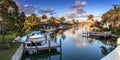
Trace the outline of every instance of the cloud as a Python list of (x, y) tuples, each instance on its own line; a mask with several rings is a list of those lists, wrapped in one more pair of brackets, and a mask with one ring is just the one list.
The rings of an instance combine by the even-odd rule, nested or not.
[(56, 12), (51, 12), (50, 15), (52, 15), (56, 14)]
[(27, 14), (31, 14), (35, 12), (35, 11), (39, 9), (39, 7), (37, 6), (28, 5), (24, 5), (24, 7), (23, 5), (21, 11), (25, 12)]
[(36, 10), (41, 9), (37, 6), (29, 5), (26, 4), (26, 5), (19, 4), (21, 3), (16, 0), (15, 1), (19, 9), (19, 12), (24, 12), (26, 15), (34, 13)]
[(38, 13), (43, 14), (50, 13), (51, 15), (55, 14), (54, 11), (56, 10), (48, 8), (47, 9), (43, 9), (45, 10), (41, 9), (39, 10)]
[(81, 14), (86, 13), (86, 11), (82, 9), (78, 8), (77, 7), (76, 12), (77, 14)]
[(44, 10), (45, 9), (40, 9), (40, 7), (38, 6), (29, 5), (25, 4), (27, 5), (23, 5), (18, 1), (20, 0), (14, 0), (19, 8), (19, 12), (23, 12), (27, 15), (34, 13), (36, 11), (41, 14), (44, 14), (49, 13), (51, 15), (56, 14), (54, 11), (56, 10), (52, 9), (48, 8)]
[(74, 4), (73, 4), (68, 7), (72, 9), (73, 10), (63, 15), (65, 16), (65, 17), (69, 19), (79, 18), (81, 16), (85, 13), (87, 12), (83, 9), (80, 7), (83, 7), (87, 5), (87, 2), (85, 1), (76, 0)]
[(86, 13), (86, 11), (82, 9), (78, 8), (73, 11), (69, 12), (66, 14), (65, 13), (65, 17), (70, 18), (78, 18), (80, 14), (81, 15), (85, 13)]
[(80, 2), (79, 0), (76, 0), (78, 1), (74, 1), (76, 2), (72, 5), (68, 7), (73, 8), (78, 8), (83, 7), (87, 5), (87, 2), (85, 1)]

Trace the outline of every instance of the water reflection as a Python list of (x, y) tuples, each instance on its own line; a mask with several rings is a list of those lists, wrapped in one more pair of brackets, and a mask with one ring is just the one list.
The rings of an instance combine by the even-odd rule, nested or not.
[(96, 37), (91, 38), (83, 36), (84, 35), (83, 31), (84, 32), (86, 28), (81, 27), (77, 28), (73, 28), (69, 30), (64, 32), (64, 34), (66, 37), (66, 39), (63, 39), (68, 41), (66, 43), (70, 42), (71, 44), (71, 42), (75, 44), (76, 48), (79, 48), (89, 46), (93, 46), (91, 45), (95, 46), (99, 46), (96, 48), (100, 50), (100, 53), (98, 50), (97, 53), (99, 52), (101, 56), (96, 56), (98, 57), (102, 57), (106, 55), (112, 51), (112, 50), (116, 48), (117, 44), (116, 46), (116, 39), (101, 39), (103, 38), (99, 39), (94, 38)]
[[(42, 54), (31, 55), (29, 56), (31, 57), (27, 57), (30, 55), (26, 55), (23, 57), (23, 60), (99, 60), (106, 55), (112, 51), (117, 46), (116, 43), (116, 39), (99, 39), (94, 37), (90, 38), (92, 37), (83, 36), (85, 35), (84, 33), (86, 28), (82, 27), (76, 27), (72, 28), (68, 30), (63, 30), (57, 31), (54, 35), (55, 38), (56, 36), (56, 40), (59, 41), (61, 38), (62, 42), (62, 47), (60, 50), (59, 48), (54, 50), (60, 53), (60, 54), (53, 55), (52, 53), (56, 53), (52, 51), (51, 53), (47, 52), (43, 53), (44, 52), (41, 52)], [(44, 57), (46, 58), (43, 58)]]
[[(103, 40), (99, 39), (104, 45), (103, 45), (99, 48), (101, 48), (101, 51), (104, 56), (111, 52), (111, 51), (117, 47), (116, 40), (117, 39), (101, 39)], [(96, 38), (96, 40), (97, 40), (97, 39)], [(106, 45), (108, 46), (105, 46)]]
[(83, 31), (84, 29), (80, 27), (81, 28), (76, 27), (78, 28), (73, 28), (68, 31), (64, 32), (64, 35), (67, 36), (66, 40), (69, 40), (77, 46), (75, 47), (79, 47), (86, 46), (87, 44), (91, 44), (95, 41), (91, 38), (85, 37), (83, 35)]
[(30, 55), (28, 54), (24, 54), (22, 60), (52, 60), (50, 59), (55, 60), (57, 60), (55, 59), (60, 60), (61, 60), (62, 56), (61, 52), (60, 52), (56, 49), (52, 49), (50, 53), (48, 50), (40, 51), (38, 51), (37, 54)]

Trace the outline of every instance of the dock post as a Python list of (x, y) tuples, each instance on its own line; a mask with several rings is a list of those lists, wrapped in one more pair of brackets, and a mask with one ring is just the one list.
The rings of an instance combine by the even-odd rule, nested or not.
[(37, 48), (38, 50), (37, 46), (37, 42), (35, 43), (36, 49), (35, 48), (34, 53), (37, 53)]
[(51, 55), (50, 57), (51, 53), (49, 51), (49, 60), (51, 60)]
[(57, 42), (57, 39), (55, 35), (55, 42)]
[(62, 60), (62, 48), (61, 43), (62, 45), (61, 38), (60, 41), (60, 60)]
[(25, 43), (23, 43), (23, 53), (25, 53)]
[(61, 38), (60, 41), (60, 49), (61, 47), (62, 42), (61, 44)]
[(47, 43), (47, 35), (45, 33), (45, 41), (46, 39), (45, 43)]
[(47, 41), (50, 43), (48, 43), (49, 47), (49, 52), (51, 52), (50, 41), (51, 40)]
[(23, 57), (25, 55), (26, 51), (25, 47), (25, 43), (21, 43), (23, 44)]

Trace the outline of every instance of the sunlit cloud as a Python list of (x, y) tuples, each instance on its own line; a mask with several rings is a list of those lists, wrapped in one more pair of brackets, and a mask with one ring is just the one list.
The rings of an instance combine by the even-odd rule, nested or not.
[(67, 13), (64, 15), (68, 18), (73, 18), (71, 19), (75, 18), (78, 18), (80, 14), (81, 15), (85, 13), (86, 13), (86, 11), (82, 9), (78, 8), (73, 11)]
[(23, 5), (18, 1), (20, 0), (14, 0), (19, 8), (19, 12), (23, 12), (27, 15), (35, 13), (37, 11), (39, 15), (44, 14), (50, 13), (48, 14), (53, 15), (57, 13), (53, 12), (56, 10), (49, 8), (44, 9), (40, 9), (40, 7), (38, 6), (29, 5), (25, 4), (27, 5)]
[(86, 1), (82, 1), (82, 2), (78, 0), (77, 1), (76, 0), (74, 4), (69, 6), (71, 8), (78, 8), (83, 7), (87, 5), (87, 2)]
[(48, 8), (47, 9), (43, 9), (45, 10), (41, 9), (39, 10), (38, 13), (43, 14), (44, 14), (48, 13), (52, 15), (56, 13), (54, 11), (56, 10)]
[(74, 4), (73, 4), (68, 7), (73, 10), (72, 11), (65, 13), (64, 16), (69, 19), (79, 18), (79, 16), (80, 16), (86, 13), (86, 12), (82, 7), (86, 6), (87, 4), (87, 2), (85, 1), (76, 0)]
[(27, 14), (31, 14), (35, 12), (35, 11), (39, 9), (39, 7), (37, 6), (28, 5), (24, 5), (24, 7), (23, 5), (21, 11), (25, 12)]
[(15, 0), (16, 3), (19, 9), (19, 12), (24, 12), (26, 15), (34, 13), (35, 11), (41, 9), (37, 6), (29, 5), (26, 4), (26, 5), (19, 4), (21, 3)]

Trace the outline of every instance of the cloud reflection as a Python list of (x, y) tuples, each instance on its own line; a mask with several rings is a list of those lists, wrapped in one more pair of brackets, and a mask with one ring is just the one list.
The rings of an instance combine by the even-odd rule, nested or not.
[[(66, 38), (68, 39), (66, 40), (70, 40), (70, 42), (73, 42), (76, 46), (77, 47), (82, 47), (87, 45), (90, 44), (94, 43), (92, 42), (94, 41), (90, 39), (86, 37), (83, 37), (82, 33), (83, 35), (83, 31), (81, 31), (86, 29), (79, 27), (81, 28), (75, 29), (77, 28), (73, 28), (70, 30), (65, 32), (65, 35), (70, 36)], [(72, 32), (75, 31), (75, 33)], [(90, 43), (89, 43), (89, 39), (90, 41)]]

